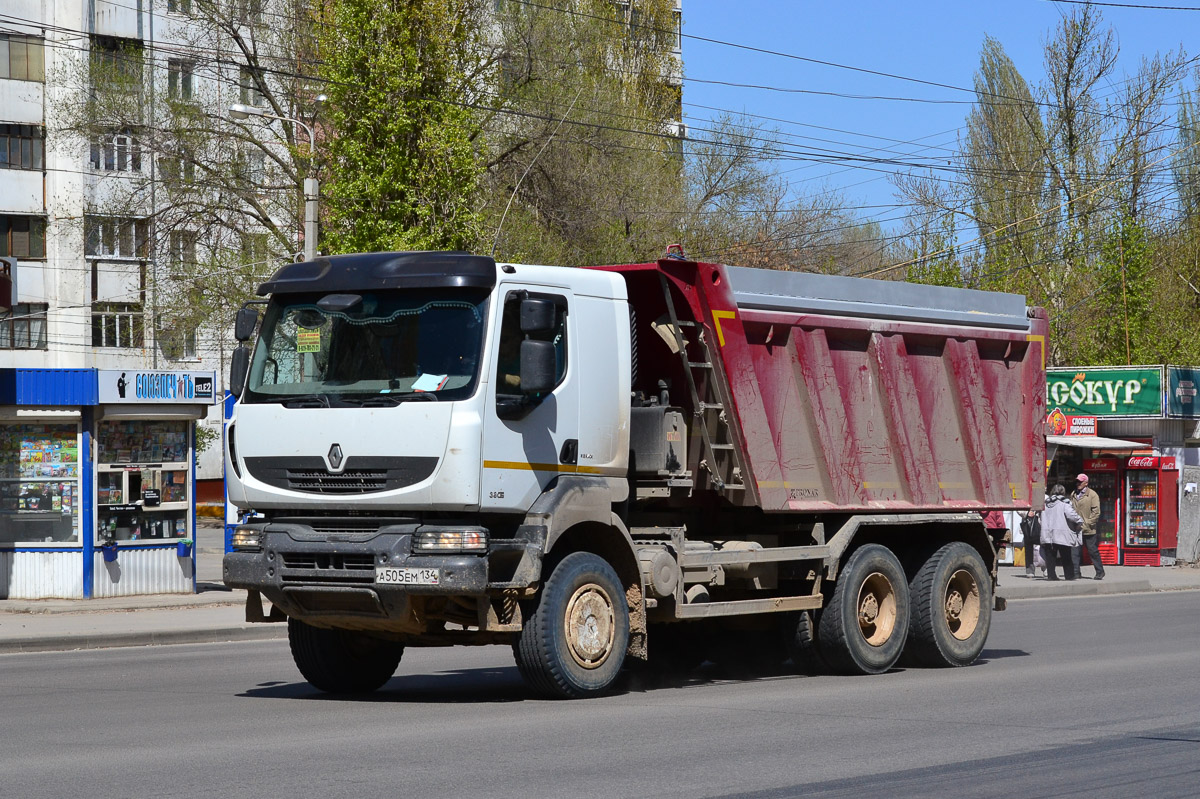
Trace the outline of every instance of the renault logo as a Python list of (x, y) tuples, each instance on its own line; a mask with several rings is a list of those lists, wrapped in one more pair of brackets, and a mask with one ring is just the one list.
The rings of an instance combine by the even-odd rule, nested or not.
[(343, 460), (343, 453), (339, 444), (334, 443), (331, 447), (327, 455), (327, 459), (332, 470), (336, 470), (339, 469)]

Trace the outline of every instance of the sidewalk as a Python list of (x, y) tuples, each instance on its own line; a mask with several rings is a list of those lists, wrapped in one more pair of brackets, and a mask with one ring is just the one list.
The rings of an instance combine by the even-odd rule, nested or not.
[[(221, 561), (223, 554), (223, 531), (218, 522), (201, 522), (197, 531), (197, 593), (84, 600), (0, 600), (0, 653), (51, 651), (166, 644), (286, 638), (286, 624), (250, 624), (244, 621), (245, 591), (228, 589), (221, 583)], [(1082, 580), (1054, 582), (1026, 576), (1023, 567), (1000, 566), (997, 594), (1009, 600), (1136, 593), (1178, 590), (1200, 590), (1200, 567), (1107, 567), (1104, 581), (1092, 580), (1093, 568), (1085, 566)]]

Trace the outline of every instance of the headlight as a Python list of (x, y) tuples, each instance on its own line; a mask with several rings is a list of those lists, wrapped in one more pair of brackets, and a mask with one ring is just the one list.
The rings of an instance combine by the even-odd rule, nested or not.
[(244, 526), (240, 526), (235, 529), (231, 538), (231, 545), (234, 550), (249, 551), (258, 551), (261, 549), (263, 532), (261, 528)]
[(422, 531), (417, 533), (413, 540), (412, 552), (487, 552), (488, 536), (487, 531), (475, 530), (463, 531)]

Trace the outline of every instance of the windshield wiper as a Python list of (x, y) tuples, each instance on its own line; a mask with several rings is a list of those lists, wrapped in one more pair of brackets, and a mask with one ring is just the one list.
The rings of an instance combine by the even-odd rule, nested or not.
[(281, 404), (285, 407), (290, 408), (302, 408), (331, 407), (330, 401), (328, 395), (324, 394), (311, 394), (292, 397), (282, 400)]
[(438, 401), (437, 396), (431, 392), (416, 392), (403, 394), (382, 394), (363, 397), (342, 397), (342, 401), (348, 404), (353, 404), (362, 407), (392, 407), (413, 399), (433, 401)]

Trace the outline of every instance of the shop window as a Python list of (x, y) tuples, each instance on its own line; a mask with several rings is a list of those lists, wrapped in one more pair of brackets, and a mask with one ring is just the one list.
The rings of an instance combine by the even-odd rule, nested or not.
[(77, 426), (72, 424), (0, 424), (0, 544), (70, 543), (79, 541), (79, 439)]
[(0, 78), (4, 78), (44, 82), (44, 47), (43, 38), (10, 34), (0, 34)]
[(0, 215), (0, 256), (12, 256), (20, 258), (44, 259), (46, 251), (45, 242), (46, 223), (43, 218), (31, 216)]
[(189, 421), (112, 421), (101, 421), (97, 427), (97, 542), (182, 538), (188, 535), (187, 519), (191, 505), (189, 486), (190, 460)]
[(90, 147), (90, 164), (93, 169), (107, 171), (140, 171), (142, 167), (142, 157), (140, 141), (127, 129), (117, 132), (103, 133), (93, 138)]
[(0, 315), (0, 349), (47, 349), (47, 317), (48, 305), (44, 303), (25, 303), (14, 305), (8, 312)]
[(0, 124), (0, 168), (34, 170), (41, 170), (44, 165), (44, 128), (36, 125)]

